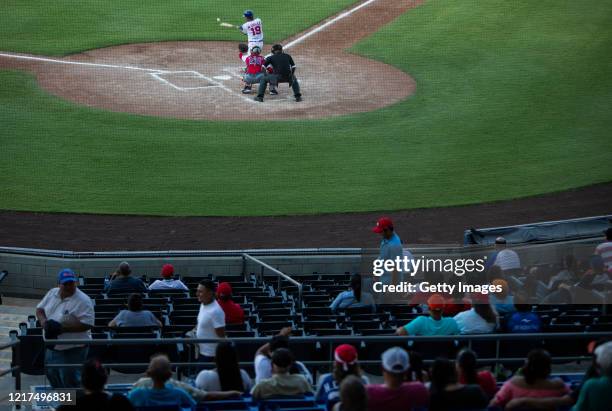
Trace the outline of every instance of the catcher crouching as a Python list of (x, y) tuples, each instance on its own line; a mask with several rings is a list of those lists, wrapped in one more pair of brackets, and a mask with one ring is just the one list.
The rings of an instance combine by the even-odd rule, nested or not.
[(266, 60), (261, 55), (261, 48), (257, 46), (252, 47), (250, 53), (248, 53), (248, 46), (242, 42), (239, 46), (239, 57), (245, 64), (243, 79), (244, 86), (242, 93), (247, 94), (251, 93), (252, 85), (257, 83), (261, 85), (262, 81), (265, 85), (265, 79), (266, 69), (264, 64)]

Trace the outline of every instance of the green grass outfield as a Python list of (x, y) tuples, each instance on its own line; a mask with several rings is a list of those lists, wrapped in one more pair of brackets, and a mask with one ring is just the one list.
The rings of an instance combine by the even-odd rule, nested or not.
[[(392, 64), (410, 73), (417, 81), (417, 94), (405, 101), (375, 112), (316, 121), (213, 122), (173, 120), (106, 112), (78, 106), (42, 92), (30, 75), (16, 72), (0, 72), (0, 208), (21, 210), (176, 215), (270, 215), (402, 209), (475, 203), (532, 195), (612, 180), (610, 157), (612, 144), (612, 0), (570, 2), (555, 0), (428, 1), (354, 47), (353, 51)], [(64, 48), (53, 42), (27, 50), (27, 35), (40, 40), (45, 34), (23, 27), (17, 39), (7, 39), (4, 13), (0, 13), (1, 43), (13, 42), (12, 50), (59, 54), (99, 45), (100, 38), (81, 26)], [(43, 29), (62, 33), (61, 18), (48, 16)], [(151, 37), (177, 39), (168, 26), (156, 27)], [(111, 42), (135, 41), (134, 37), (117, 35)]]

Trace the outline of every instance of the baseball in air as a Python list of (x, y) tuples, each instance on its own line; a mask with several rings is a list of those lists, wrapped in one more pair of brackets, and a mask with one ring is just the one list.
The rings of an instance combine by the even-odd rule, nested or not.
[(222, 20), (219, 18), (216, 19), (218, 23), (219, 22)]

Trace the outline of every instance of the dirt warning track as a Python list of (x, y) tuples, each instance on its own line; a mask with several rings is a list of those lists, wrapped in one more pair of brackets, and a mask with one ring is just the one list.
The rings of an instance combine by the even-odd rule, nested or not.
[[(375, 110), (403, 100), (415, 91), (416, 84), (409, 75), (391, 66), (346, 52), (347, 48), (422, 1), (366, 0), (283, 42), (298, 66), (297, 74), (305, 99), (300, 103), (294, 103), (288, 84), (281, 84), (279, 96), (267, 96), (264, 104), (253, 101), (253, 95), (243, 95), (240, 91), (240, 61), (237, 56), (237, 42), (164, 42), (123, 45), (97, 49), (61, 58), (0, 52), (0, 68), (22, 69), (34, 73), (41, 87), (58, 96), (84, 105), (113, 111), (174, 118), (223, 120), (290, 119), (320, 118)], [(266, 44), (265, 51), (272, 45)]]

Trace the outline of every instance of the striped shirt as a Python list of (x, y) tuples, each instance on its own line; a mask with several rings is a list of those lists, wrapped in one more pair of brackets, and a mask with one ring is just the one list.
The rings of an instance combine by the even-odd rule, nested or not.
[(515, 251), (508, 249), (500, 250), (496, 257), (494, 264), (498, 266), (503, 270), (521, 269), (521, 264), (520, 259), (518, 255)]

